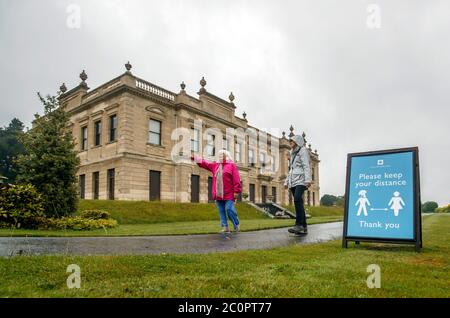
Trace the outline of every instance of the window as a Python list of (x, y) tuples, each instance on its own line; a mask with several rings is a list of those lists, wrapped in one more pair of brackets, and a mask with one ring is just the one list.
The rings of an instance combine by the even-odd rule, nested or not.
[(208, 134), (207, 137), (207, 155), (210, 156), (215, 156), (215, 135)]
[(230, 151), (229, 150), (229, 144), (228, 139), (224, 138), (223, 141), (222, 145), (222, 149)]
[(88, 131), (87, 126), (81, 128), (81, 149), (82, 151), (87, 150), (88, 140)]
[(198, 153), (200, 150), (200, 132), (198, 129), (194, 129), (193, 127), (192, 131), (191, 142), (191, 151)]
[(260, 162), (261, 170), (265, 170), (264, 169), (266, 165), (266, 157), (264, 153), (260, 153)]
[(92, 177), (93, 187), (92, 185), (93, 191), (93, 199), (99, 199), (99, 172), (94, 172)]
[(96, 121), (94, 124), (95, 142), (95, 146), (100, 146), (101, 144), (101, 129), (102, 131), (101, 125), (101, 121)]
[(110, 123), (110, 142), (113, 142), (117, 140), (117, 115), (113, 115), (109, 117)]
[(199, 202), (200, 188), (200, 176), (198, 175), (191, 175), (191, 202)]
[(161, 145), (161, 122), (153, 119), (150, 119), (149, 124), (149, 143), (156, 145)]
[(240, 143), (236, 143), (236, 145), (235, 158), (236, 162), (241, 162), (242, 156), (241, 158), (241, 153), (242, 145)]
[(276, 160), (275, 156), (271, 156), (271, 170), (272, 172), (276, 172)]
[(107, 174), (107, 179), (108, 195), (108, 199), (110, 200), (114, 200), (115, 184), (115, 169), (108, 169)]
[(254, 151), (253, 149), (249, 149), (248, 155), (249, 157), (249, 165), (253, 167), (255, 164)]
[(79, 187), (80, 199), (85, 199), (85, 176), (84, 174), (79, 176)]
[(312, 181), (316, 180), (315, 179), (315, 170), (316, 169), (312, 168)]
[(249, 187), (249, 197), (251, 202), (255, 202), (255, 184), (250, 184)]
[(150, 201), (159, 201), (161, 197), (161, 173), (160, 171), (156, 171), (150, 170), (149, 177), (149, 191)]

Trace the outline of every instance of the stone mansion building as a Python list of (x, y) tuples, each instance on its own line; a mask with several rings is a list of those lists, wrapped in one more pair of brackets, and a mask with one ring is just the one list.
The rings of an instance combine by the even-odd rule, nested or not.
[[(70, 115), (70, 126), (79, 152), (80, 164), (78, 175), (80, 197), (87, 199), (154, 200), (181, 202), (211, 202), (211, 173), (186, 160), (179, 162), (173, 160), (172, 150), (177, 142), (172, 136), (175, 129), (184, 128), (190, 131), (191, 153), (205, 154), (213, 160), (218, 148), (233, 149), (232, 153), (241, 176), (243, 191), (240, 199), (248, 200), (257, 203), (271, 201), (281, 204), (288, 204), (292, 199), (283, 185), (288, 170), (289, 144), (285, 132), (279, 137), (269, 135), (268, 140), (276, 140), (278, 144), (276, 150), (279, 161), (276, 169), (273, 163), (266, 164), (266, 157), (274, 158), (273, 150), (262, 152), (259, 146), (239, 142), (238, 138), (218, 140), (214, 135), (203, 139), (202, 130), (213, 127), (224, 132), (228, 128), (261, 131), (249, 125), (246, 113), (241, 118), (235, 115), (234, 95), (231, 93), (227, 101), (207, 91), (204, 77), (200, 82), (198, 97), (190, 96), (185, 90), (186, 85), (182, 82), (180, 93), (175, 93), (134, 76), (131, 72), (132, 65), (126, 63), (126, 72), (93, 90), (89, 90), (86, 82), (87, 76), (84, 70), (80, 76), (82, 83), (68, 91), (64, 83), (61, 87), (60, 104)], [(305, 193), (305, 202), (309, 205), (320, 205), (319, 160), (317, 150), (313, 152), (309, 143), (313, 181), (313, 185)], [(290, 134), (295, 129), (291, 125)], [(201, 128), (195, 125), (200, 122)]]

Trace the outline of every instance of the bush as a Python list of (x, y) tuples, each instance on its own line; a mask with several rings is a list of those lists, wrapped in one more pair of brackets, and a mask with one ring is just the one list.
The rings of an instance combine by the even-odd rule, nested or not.
[(39, 194), (34, 186), (29, 184), (23, 185), (14, 185), (2, 187), (0, 194), (0, 222), (5, 226), (20, 228), (33, 228), (37, 226), (36, 219), (44, 215), (44, 208), (42, 196)]
[(440, 208), (435, 209), (435, 213), (450, 213), (450, 204), (449, 205), (442, 207), (438, 207)]
[(438, 204), (436, 202), (432, 201), (427, 201), (429, 202), (425, 202), (422, 206), (422, 209), (421, 209), (423, 213), (431, 212), (435, 212), (436, 211), (434, 210), (438, 208)]
[(118, 224), (116, 220), (110, 219), (95, 219), (83, 218), (79, 216), (74, 217), (52, 218), (39, 218), (39, 224), (38, 228), (46, 230), (89, 230), (111, 228), (116, 227)]
[(80, 213), (80, 217), (86, 219), (91, 219), (95, 220), (104, 219), (108, 219), (110, 218), (110, 214), (106, 211), (102, 210), (85, 210)]
[(336, 202), (339, 199), (336, 196), (332, 195), (324, 194), (326, 195), (323, 195), (320, 201), (320, 204), (324, 206), (333, 206)]

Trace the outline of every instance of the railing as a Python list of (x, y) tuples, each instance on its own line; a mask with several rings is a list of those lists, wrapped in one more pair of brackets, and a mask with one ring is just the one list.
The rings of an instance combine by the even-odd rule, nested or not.
[[(136, 88), (140, 89), (163, 98), (171, 101), (175, 101), (176, 94), (173, 93), (158, 86), (140, 79), (136, 78), (135, 83)], [(119, 79), (121, 78), (117, 78), (105, 84), (90, 92), (83, 97), (83, 100), (86, 101), (90, 100), (104, 93), (113, 89), (122, 84), (127, 84)]]
[(162, 88), (148, 82), (138, 79), (136, 79), (136, 87), (156, 95), (162, 97), (171, 101), (175, 101), (175, 94)]

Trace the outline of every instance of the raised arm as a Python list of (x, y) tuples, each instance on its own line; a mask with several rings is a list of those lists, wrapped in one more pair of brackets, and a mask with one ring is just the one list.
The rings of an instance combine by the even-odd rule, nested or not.
[(214, 163), (208, 161), (198, 156), (195, 155), (191, 157), (192, 160), (196, 162), (199, 167), (203, 168), (212, 172), (213, 172)]

